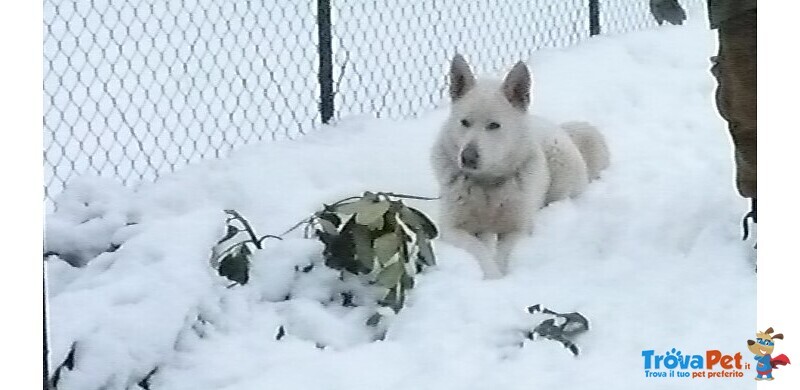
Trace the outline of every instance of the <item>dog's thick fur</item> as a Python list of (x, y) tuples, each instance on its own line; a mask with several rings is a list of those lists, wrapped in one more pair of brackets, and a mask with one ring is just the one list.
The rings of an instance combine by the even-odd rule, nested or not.
[(451, 112), (432, 150), (432, 165), (441, 188), (442, 204), (441, 220), (442, 238), (476, 255), (486, 278), (498, 278), (507, 272), (509, 257), (516, 241), (523, 235), (532, 233), (533, 217), (538, 210), (551, 202), (581, 194), (591, 179), (599, 178), (599, 172), (609, 165), (609, 153), (602, 134), (593, 126), (584, 122), (572, 122), (556, 125), (527, 113), (530, 102), (531, 77), (525, 63), (517, 63), (502, 82), (490, 80), (477, 80), (462, 56), (456, 55), (451, 63), (450, 82)]

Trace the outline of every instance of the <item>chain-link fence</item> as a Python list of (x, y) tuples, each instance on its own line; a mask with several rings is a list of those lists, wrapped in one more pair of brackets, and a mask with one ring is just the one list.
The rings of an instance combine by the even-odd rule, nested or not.
[[(456, 50), (466, 55), (478, 71), (496, 71), (542, 48), (567, 46), (588, 38), (591, 31), (618, 33), (654, 26), (646, 0), (404, 0), (386, 1), (287, 0), (267, 1), (235, 0), (44, 0), (44, 140), (45, 192), (49, 202), (75, 175), (90, 174), (116, 177), (126, 183), (155, 179), (160, 174), (206, 157), (221, 157), (237, 146), (264, 139), (295, 138), (317, 127), (331, 117), (364, 114), (393, 118), (416, 115), (438, 106), (445, 93), (447, 61)], [(698, 7), (703, 0), (695, 0), (683, 5)]]

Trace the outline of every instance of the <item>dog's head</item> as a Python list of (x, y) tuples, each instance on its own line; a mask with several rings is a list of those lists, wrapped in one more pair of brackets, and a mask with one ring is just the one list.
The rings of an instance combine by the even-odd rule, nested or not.
[(450, 116), (445, 125), (445, 130), (451, 144), (457, 148), (456, 162), (461, 169), (476, 175), (495, 176), (502, 176), (521, 159), (526, 157), (530, 146), (527, 113), (530, 103), (531, 78), (528, 68), (523, 62), (519, 62), (512, 68), (503, 81), (476, 79), (465, 59), (457, 54), (452, 60), (450, 68), (450, 80), (449, 93), (452, 100)]
[(773, 331), (772, 326), (765, 331), (756, 333), (756, 340), (747, 340), (748, 348), (751, 352), (758, 356), (770, 355), (774, 349), (774, 340), (778, 338), (782, 340), (784, 336), (780, 333), (772, 335)]

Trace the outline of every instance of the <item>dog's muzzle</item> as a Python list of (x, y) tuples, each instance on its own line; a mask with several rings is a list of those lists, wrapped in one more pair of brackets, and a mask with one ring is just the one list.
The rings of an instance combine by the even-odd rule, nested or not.
[(461, 151), (460, 156), (460, 162), (462, 168), (473, 169), (477, 169), (479, 164), (479, 160), (480, 156), (477, 148), (474, 144), (470, 143)]

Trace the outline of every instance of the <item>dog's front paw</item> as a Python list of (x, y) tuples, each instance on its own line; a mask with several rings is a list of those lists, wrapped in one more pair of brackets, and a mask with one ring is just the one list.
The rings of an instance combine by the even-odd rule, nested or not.
[(494, 266), (488, 266), (489, 264), (486, 266), (482, 266), (483, 274), (483, 280), (495, 280), (500, 279), (506, 275), (502, 271), (496, 264), (491, 264)]
[(504, 275), (503, 271), (498, 263), (494, 259), (494, 257), (488, 250), (476, 257), (478, 261), (481, 269), (483, 273), (483, 280), (493, 280), (502, 278)]

